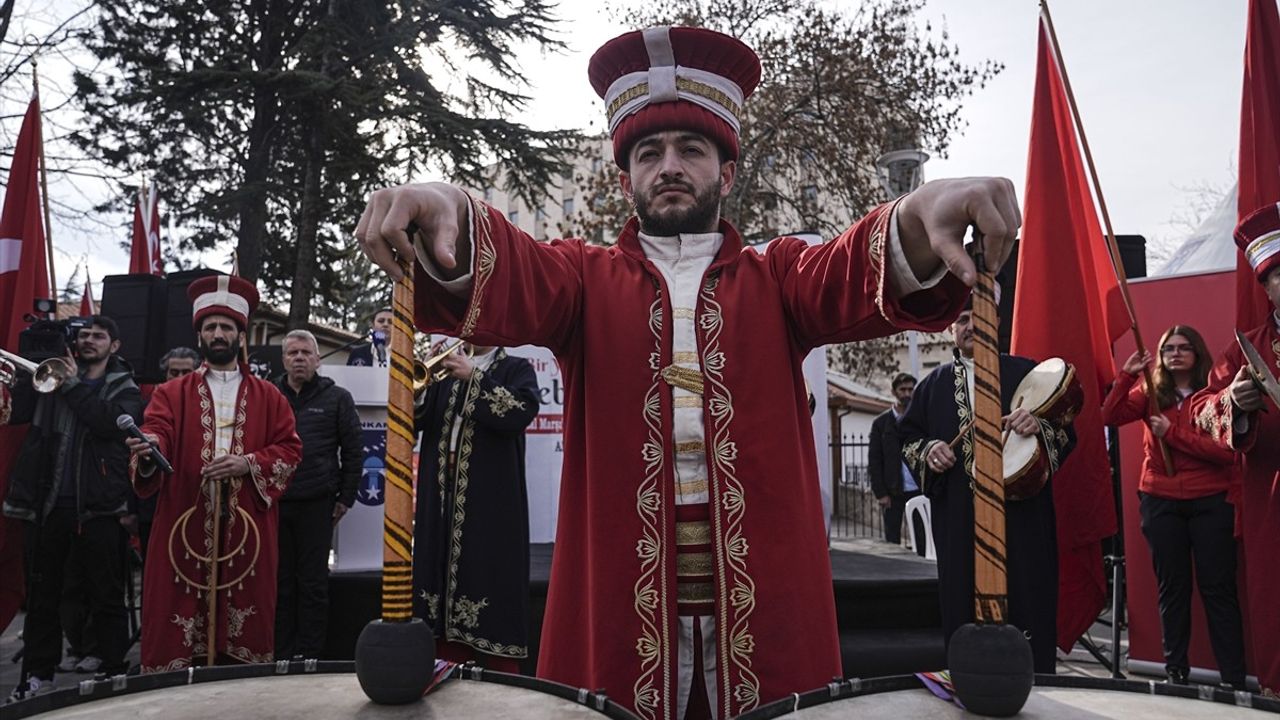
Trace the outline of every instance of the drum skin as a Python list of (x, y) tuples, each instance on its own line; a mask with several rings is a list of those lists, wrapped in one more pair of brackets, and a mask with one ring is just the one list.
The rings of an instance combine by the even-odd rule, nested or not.
[(1004, 442), (1003, 457), (1005, 492), (1006, 500), (1014, 501), (1027, 499), (1036, 495), (1043, 490), (1048, 480), (1050, 472), (1047, 456), (1041, 445), (1041, 440), (1038, 435), (1022, 436), (1011, 432)]
[(1084, 398), (1083, 389), (1076, 376), (1074, 367), (1060, 358), (1050, 358), (1040, 363), (1027, 374), (1019, 384), (1013, 397), (1013, 406), (1026, 409), (1037, 417), (1061, 427), (1071, 423), (1083, 406)]
[(235, 718), (270, 718), (296, 720), (325, 720), (329, 718), (359, 718), (363, 720), (401, 719), (500, 720), (567, 720), (605, 717), (589, 707), (532, 690), (486, 682), (449, 680), (420, 701), (405, 705), (376, 705), (366, 698), (353, 674), (325, 674), (233, 680), (166, 688), (85, 703), (37, 716), (41, 718), (79, 718), (97, 720), (102, 718), (212, 720)]

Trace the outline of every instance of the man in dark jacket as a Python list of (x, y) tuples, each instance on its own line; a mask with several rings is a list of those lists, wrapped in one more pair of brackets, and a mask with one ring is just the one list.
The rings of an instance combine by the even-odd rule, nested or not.
[[(74, 562), (89, 592), (97, 652), (102, 661), (100, 672), (109, 675), (125, 671), (127, 620), (124, 598), (125, 547), (119, 518), (127, 512), (131, 490), (128, 476), (129, 454), (116, 418), (126, 414), (137, 420), (141, 415), (141, 395), (127, 364), (113, 354), (120, 348), (117, 325), (110, 318), (94, 315), (89, 326), (80, 330), (74, 346), (75, 370), (53, 393), (37, 395), (25, 374), (12, 388), (10, 424), (32, 423), (15, 464), (3, 510), (6, 516), (25, 521), (29, 573), (28, 610), (24, 626), (23, 679), (10, 699), (20, 699), (51, 690), (55, 668), (62, 654), (62, 632), (59, 610), (67, 564)], [(9, 390), (0, 385), (0, 406), (9, 403)]]
[(315, 337), (306, 330), (293, 330), (285, 336), (283, 351), (286, 373), (276, 383), (293, 408), (297, 432), (303, 443), (302, 460), (280, 504), (278, 589), (275, 626), (275, 658), (301, 657), (318, 658), (325, 644), (328, 605), (328, 561), (333, 527), (354, 503), (363, 457), (360, 422), (351, 394), (329, 378), (318, 375), (319, 351)]
[[(891, 388), (896, 404), (877, 417), (872, 424), (869, 437), (868, 460), (872, 490), (883, 510), (885, 541), (900, 545), (903, 514), (907, 501), (920, 494), (920, 488), (903, 462), (897, 424), (909, 405), (917, 380), (908, 373), (899, 373), (893, 379)], [(917, 537), (923, 538), (923, 521), (917, 521)], [(925, 553), (924, 544), (922, 540), (915, 549), (922, 557)]]

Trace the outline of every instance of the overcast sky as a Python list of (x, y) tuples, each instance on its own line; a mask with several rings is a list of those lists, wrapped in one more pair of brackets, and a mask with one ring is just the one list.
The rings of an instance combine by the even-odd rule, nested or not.
[[(1170, 221), (1187, 213), (1188, 188), (1203, 185), (1226, 188), (1234, 179), (1247, 0), (1059, 0), (1053, 7), (1056, 28), (1117, 234), (1134, 233), (1171, 243), (1186, 231)], [(926, 166), (927, 178), (1001, 174), (1023, 187), (1035, 66), (1038, 8), (1037, 0), (931, 0), (920, 19), (933, 22), (935, 35), (944, 24), (964, 61), (974, 63), (987, 59), (1001, 61), (1006, 67), (988, 86), (967, 99), (962, 115), (968, 125), (957, 135), (945, 158), (936, 155)], [(534, 98), (522, 120), (540, 128), (600, 129), (602, 111), (586, 80), (586, 64), (595, 47), (625, 29), (610, 21), (597, 0), (561, 0), (559, 13), (569, 52), (550, 56), (531, 49), (520, 60), (531, 79)], [(54, 219), (53, 236), (58, 252), (60, 286), (82, 254), (89, 257), (96, 284), (103, 275), (126, 271), (128, 258), (111, 233), (127, 234), (127, 218), (119, 217), (112, 228), (63, 227)], [(75, 204), (72, 194), (101, 192), (82, 184), (59, 183), (49, 194)], [(20, 118), (5, 118), (2, 138), (14, 138)], [(65, 74), (51, 61), (46, 63), (51, 87)], [(222, 267), (222, 257), (206, 256), (205, 262)], [(21, 111), (5, 103), (0, 116)], [(162, 209), (175, 199), (163, 198)]]

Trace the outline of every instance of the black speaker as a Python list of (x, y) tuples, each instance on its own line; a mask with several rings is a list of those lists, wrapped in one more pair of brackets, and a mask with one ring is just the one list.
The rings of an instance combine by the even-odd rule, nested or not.
[(163, 328), (166, 350), (178, 347), (187, 347), (198, 350), (198, 337), (192, 325), (193, 308), (187, 293), (189, 284), (205, 276), (225, 274), (218, 271), (204, 268), (182, 271), (169, 274), (167, 278), (167, 309)]
[(131, 365), (138, 383), (156, 383), (165, 381), (159, 367), (159, 359), (167, 349), (162, 331), (166, 309), (166, 279), (160, 276), (137, 274), (108, 276), (104, 278), (100, 313), (113, 319), (119, 327), (121, 345), (118, 353)]
[(1141, 235), (1116, 235), (1117, 246), (1127, 279), (1143, 278), (1147, 276), (1146, 257), (1145, 252), (1146, 238)]
[(272, 381), (284, 374), (282, 347), (278, 345), (253, 345), (248, 348), (248, 364), (251, 373), (260, 379)]

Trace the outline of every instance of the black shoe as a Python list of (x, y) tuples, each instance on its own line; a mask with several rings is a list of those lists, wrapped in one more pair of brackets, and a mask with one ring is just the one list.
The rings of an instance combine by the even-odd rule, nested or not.
[(1247, 683), (1243, 680), (1229, 680), (1221, 682), (1220, 687), (1234, 691), (1241, 691), (1248, 692), (1249, 690)]
[(1167, 682), (1176, 685), (1189, 685), (1188, 670), (1180, 668), (1167, 668), (1168, 679)]

